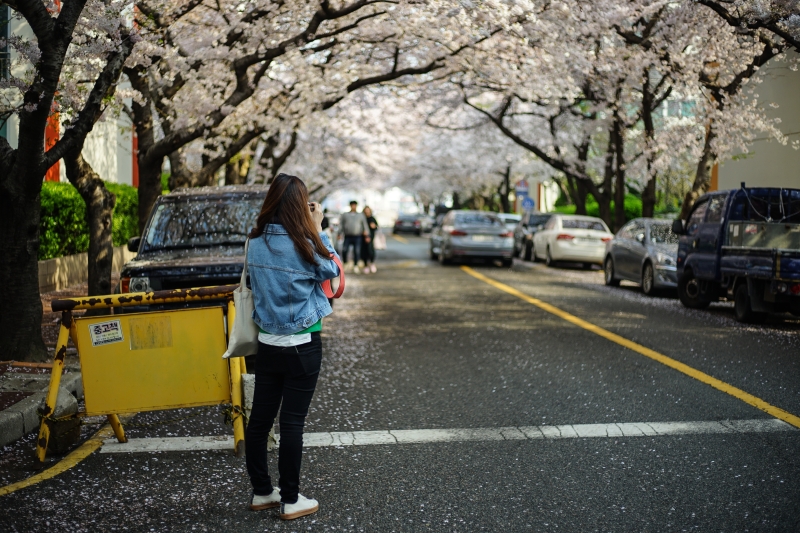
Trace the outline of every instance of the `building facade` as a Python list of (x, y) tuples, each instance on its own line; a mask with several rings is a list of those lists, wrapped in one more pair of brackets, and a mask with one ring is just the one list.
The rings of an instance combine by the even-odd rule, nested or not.
[(793, 148), (792, 141), (800, 141), (800, 70), (792, 71), (787, 61), (772, 61), (766, 64), (760, 72), (764, 80), (758, 89), (759, 100), (771, 118), (781, 118), (780, 129), (790, 140), (789, 145), (784, 145), (773, 139), (759, 138), (750, 147), (747, 153), (738, 154), (720, 163), (717, 172), (715, 187), (721, 190), (738, 188), (743, 181), (749, 186), (758, 186), (800, 188), (800, 149)]

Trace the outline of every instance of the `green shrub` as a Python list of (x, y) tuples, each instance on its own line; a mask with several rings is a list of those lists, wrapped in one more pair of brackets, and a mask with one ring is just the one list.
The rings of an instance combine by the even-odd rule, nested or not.
[[(41, 260), (84, 252), (88, 250), (89, 238), (85, 203), (71, 183), (45, 182), (42, 187), (41, 196), (41, 212), (39, 258)], [(107, 189), (117, 197), (112, 220), (112, 239), (115, 246), (125, 245), (130, 237), (138, 235), (138, 194), (136, 189), (131, 186), (106, 182)]]
[(112, 183), (106, 183), (106, 188), (116, 196), (116, 202), (112, 222), (112, 237), (114, 246), (125, 246), (130, 238), (139, 235), (138, 222), (138, 189), (127, 185)]
[(88, 250), (89, 240), (85, 204), (77, 191), (70, 183), (44, 182), (41, 191), (41, 210), (39, 260), (47, 259), (84, 252)]
[[(642, 203), (641, 199), (631, 194), (626, 194), (624, 201), (625, 220), (628, 221), (642, 216)], [(599, 205), (592, 195), (588, 195), (586, 202), (586, 211), (588, 216), (599, 217)], [(575, 214), (576, 210), (576, 205), (567, 205), (563, 206), (556, 206), (554, 210), (556, 212), (566, 214)], [(611, 201), (610, 206), (612, 217), (615, 209), (615, 202)]]

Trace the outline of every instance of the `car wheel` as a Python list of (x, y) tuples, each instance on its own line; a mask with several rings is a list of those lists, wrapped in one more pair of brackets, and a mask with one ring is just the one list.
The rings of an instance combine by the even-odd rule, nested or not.
[(710, 305), (710, 301), (704, 297), (701, 291), (700, 283), (691, 271), (685, 271), (678, 281), (678, 293), (681, 303), (685, 306), (692, 309), (702, 309), (706, 308)]
[(422, 233), (420, 230), (416, 230), (418, 231), (415, 231), (415, 235), (420, 236), (421, 236), (421, 232)]
[(549, 246), (548, 246), (546, 250), (545, 263), (547, 267), (555, 267), (556, 263), (552, 258)]
[(504, 258), (500, 261), (502, 261), (502, 267), (505, 268), (510, 268), (513, 264), (513, 258)]
[(752, 306), (747, 283), (741, 283), (737, 288), (734, 295), (734, 306), (736, 321), (743, 323), (751, 323), (758, 322), (763, 315), (754, 311)]
[(641, 286), (642, 290), (645, 294), (649, 296), (653, 296), (656, 291), (655, 287), (654, 270), (652, 264), (648, 262), (645, 264), (642, 275)]
[(525, 245), (525, 248), (523, 258), (526, 261), (530, 261), (533, 259), (535, 263), (535, 258), (533, 255), (533, 244), (531, 241), (527, 241)]
[(613, 260), (609, 255), (604, 262), (604, 277), (605, 285), (610, 286), (619, 286), (620, 280), (616, 279), (614, 271)]

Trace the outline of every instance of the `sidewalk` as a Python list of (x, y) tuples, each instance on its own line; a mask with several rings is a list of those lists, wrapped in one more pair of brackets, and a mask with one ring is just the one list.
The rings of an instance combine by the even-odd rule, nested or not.
[[(42, 404), (49, 386), (52, 363), (27, 363), (11, 361), (0, 361), (0, 447), (14, 442), (26, 435), (38, 430), (40, 421), (37, 410)], [(77, 412), (79, 400), (83, 399), (83, 389), (80, 371), (80, 365), (75, 348), (70, 344), (67, 351), (55, 415), (57, 417)], [(67, 297), (86, 296), (88, 289), (86, 282), (61, 290), (41, 294), (43, 311), (42, 328), (43, 339), (50, 355), (54, 352), (59, 327), (60, 313), (53, 313), (50, 306), (51, 299)]]

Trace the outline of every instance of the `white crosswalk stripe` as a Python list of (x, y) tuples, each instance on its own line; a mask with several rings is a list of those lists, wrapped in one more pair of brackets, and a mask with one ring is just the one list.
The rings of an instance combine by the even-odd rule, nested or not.
[[(324, 447), (411, 444), (446, 442), (565, 439), (574, 438), (612, 438), (681, 435), (783, 432), (795, 432), (795, 428), (777, 419), (679, 422), (652, 422), (505, 427), (494, 428), (432, 429), (305, 433), (304, 438), (304, 447)], [(197, 437), (131, 438), (128, 443), (120, 443), (113, 439), (106, 440), (100, 453), (136, 453), (166, 451), (229, 450), (233, 447), (233, 438), (229, 436), (203, 436)]]

